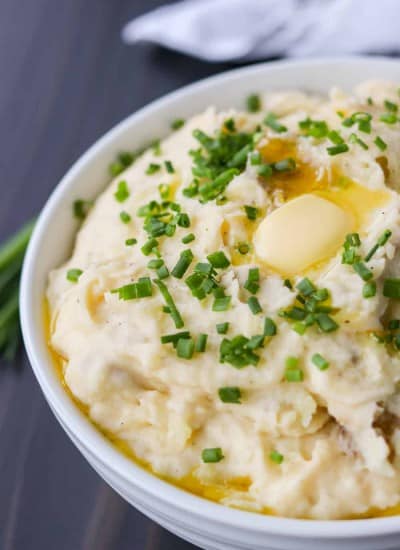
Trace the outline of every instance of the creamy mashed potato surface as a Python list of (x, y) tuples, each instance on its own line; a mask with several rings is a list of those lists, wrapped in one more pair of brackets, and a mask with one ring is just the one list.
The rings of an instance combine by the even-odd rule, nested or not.
[(350, 95), (335, 88), (327, 98), (292, 91), (251, 97), (248, 110), (219, 112), (210, 107), (134, 160), (125, 154), (114, 169), (128, 164), (96, 201), (78, 233), (73, 253), (67, 263), (50, 273), (47, 295), (50, 312), (50, 345), (59, 358), (66, 385), (87, 410), (91, 419), (157, 474), (197, 491), (206, 486), (211, 497), (225, 504), (287, 516), (326, 519), (353, 517), (393, 507), (400, 501), (400, 251), (400, 138), (398, 86), (383, 82), (367, 82)]

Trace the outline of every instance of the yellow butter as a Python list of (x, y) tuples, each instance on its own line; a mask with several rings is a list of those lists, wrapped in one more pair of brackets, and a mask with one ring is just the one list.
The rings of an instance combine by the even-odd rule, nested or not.
[(254, 246), (257, 256), (264, 262), (274, 269), (286, 275), (292, 275), (303, 271), (312, 265), (333, 255), (343, 243), (347, 233), (351, 232), (355, 221), (350, 214), (332, 202), (313, 194), (305, 194), (285, 204), (270, 214), (259, 226), (254, 237)]

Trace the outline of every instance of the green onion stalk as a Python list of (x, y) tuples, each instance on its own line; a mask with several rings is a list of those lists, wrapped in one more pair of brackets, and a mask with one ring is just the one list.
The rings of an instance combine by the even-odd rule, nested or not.
[(0, 246), (0, 357), (7, 361), (14, 361), (21, 342), (21, 335), (19, 317), (19, 291), (21, 271), (25, 252), (36, 220), (31, 220), (22, 227), (19, 231)]

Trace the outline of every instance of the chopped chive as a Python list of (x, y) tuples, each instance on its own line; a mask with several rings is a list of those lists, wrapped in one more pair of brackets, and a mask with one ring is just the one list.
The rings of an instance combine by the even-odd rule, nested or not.
[(248, 219), (253, 221), (256, 220), (258, 212), (258, 209), (255, 207), (247, 205), (245, 205), (244, 208)]
[(180, 338), (177, 343), (176, 349), (178, 357), (186, 359), (190, 359), (192, 358), (194, 353), (195, 345), (193, 338), (189, 337), (190, 338)]
[(396, 330), (400, 328), (400, 320), (398, 319), (393, 319), (389, 321), (388, 326), (389, 330)]
[(261, 306), (256, 296), (250, 296), (247, 302), (250, 309), (253, 314), (257, 314), (261, 312), (262, 310)]
[(178, 213), (176, 217), (176, 221), (177, 225), (181, 227), (186, 228), (190, 227), (191, 222), (189, 217), (188, 214), (184, 213)]
[(135, 283), (130, 283), (132, 284), (125, 285), (121, 287), (111, 290), (112, 293), (118, 293), (118, 296), (120, 300), (127, 300), (136, 299), (137, 297), (137, 287)]
[(74, 217), (80, 220), (81, 220), (85, 219), (90, 209), (93, 205), (93, 202), (88, 200), (78, 199), (73, 202), (73, 213)]
[(123, 180), (118, 183), (117, 191), (114, 194), (115, 199), (119, 202), (124, 202), (130, 196), (130, 192), (126, 182), (127, 181)]
[(394, 124), (397, 122), (398, 118), (396, 114), (392, 113), (386, 113), (382, 115), (381, 114), (380, 121), (381, 121), (387, 124)]
[(243, 255), (247, 255), (250, 250), (250, 245), (247, 243), (242, 242), (237, 245), (237, 249), (240, 254)]
[(167, 159), (164, 163), (167, 171), (169, 173), (174, 173), (175, 171), (172, 162), (168, 160)]
[(158, 279), (164, 279), (168, 277), (169, 275), (169, 271), (166, 265), (161, 265), (156, 271)]
[(221, 297), (216, 297), (213, 304), (212, 309), (213, 311), (218, 312), (222, 312), (228, 310), (230, 306), (231, 300), (231, 296), (223, 296)]
[(296, 161), (292, 158), (288, 158), (281, 160), (273, 164), (273, 169), (278, 172), (287, 172), (292, 171), (296, 169)]
[(379, 238), (377, 242), (371, 249), (366, 256), (364, 260), (368, 262), (371, 259), (378, 249), (380, 247), (385, 245), (393, 233), (389, 230), (385, 230), (381, 236)]
[(231, 132), (235, 132), (236, 130), (235, 122), (233, 118), (230, 118), (224, 121), (224, 128), (229, 131)]
[(177, 130), (183, 127), (185, 123), (185, 120), (182, 118), (178, 118), (174, 120), (173, 120), (171, 124), (171, 129), (176, 130)]
[(125, 211), (121, 211), (119, 217), (120, 215), (120, 219), (124, 224), (128, 224), (131, 220), (131, 218), (130, 214)]
[(211, 265), (215, 268), (219, 269), (226, 268), (230, 265), (230, 261), (229, 260), (226, 256), (223, 251), (218, 251), (208, 255), (207, 258)]
[(229, 328), (229, 322), (226, 322), (222, 323), (218, 323), (216, 326), (216, 327), (218, 334), (226, 334)]
[(357, 262), (353, 264), (353, 268), (356, 272), (365, 282), (370, 280), (373, 276), (373, 274), (371, 270), (362, 262)]
[(301, 368), (291, 368), (287, 367), (285, 371), (285, 378), (287, 382), (302, 382), (304, 378), (304, 374)]
[(160, 196), (163, 200), (167, 200), (169, 198), (170, 192), (170, 185), (163, 183), (161, 184), (159, 184), (158, 188), (160, 195)]
[(186, 249), (181, 253), (178, 261), (170, 273), (176, 278), (181, 279), (189, 267), (192, 261), (194, 256), (190, 249)]
[(332, 130), (328, 132), (328, 139), (333, 143), (336, 145), (343, 144), (344, 142), (344, 140), (338, 131), (334, 130)]
[(379, 136), (377, 136), (374, 141), (375, 145), (382, 151), (384, 151), (387, 149), (387, 145), (385, 141)]
[(340, 144), (333, 146), (327, 148), (327, 151), (330, 156), (334, 156), (349, 151), (349, 148), (347, 144), (343, 143), (341, 144)]
[(269, 337), (273, 336), (277, 334), (277, 327), (274, 321), (270, 318), (266, 317), (264, 323), (264, 330), (263, 332), (264, 336), (269, 336)]
[(208, 335), (203, 333), (200, 333), (197, 337), (195, 347), (195, 351), (200, 353), (205, 352), (207, 343)]
[(364, 284), (362, 293), (364, 298), (370, 298), (375, 296), (376, 294), (377, 287), (376, 286), (376, 282), (374, 281), (369, 281)]
[(305, 277), (296, 285), (296, 287), (304, 296), (308, 296), (312, 294), (312, 293), (316, 291), (316, 288), (309, 278)]
[(271, 165), (267, 164), (263, 164), (259, 166), (257, 170), (258, 175), (262, 177), (267, 178), (271, 177), (273, 173), (273, 169)]
[(149, 277), (141, 277), (136, 284), (137, 292), (137, 298), (149, 297), (152, 296), (152, 286), (151, 281)]
[(358, 144), (360, 146), (365, 150), (368, 150), (368, 145), (354, 133), (352, 133), (349, 138), (349, 142), (352, 143)]
[(265, 117), (264, 122), (265, 125), (273, 130), (278, 133), (282, 133), (287, 131), (287, 127), (278, 122), (277, 117), (272, 113), (270, 113)]
[(278, 465), (282, 464), (284, 460), (284, 456), (276, 450), (272, 450), (269, 455), (270, 460), (276, 464)]
[(218, 394), (222, 402), (227, 403), (241, 404), (241, 391), (239, 387), (233, 386), (235, 387), (224, 387), (220, 388), (219, 387)]
[(370, 105), (370, 106), (374, 104), (372, 97), (368, 97), (367, 100), (368, 105)]
[(156, 258), (158, 259), (153, 259), (148, 262), (147, 267), (150, 269), (157, 269), (161, 267), (164, 263), (164, 261), (160, 258)]
[(176, 348), (177, 344), (180, 339), (185, 339), (190, 338), (190, 333), (187, 331), (183, 331), (177, 333), (161, 336), (161, 343), (163, 344), (167, 344), (172, 343), (175, 348)]
[(170, 311), (169, 312), (175, 324), (176, 328), (183, 328), (184, 324), (183, 320), (168, 289), (164, 283), (161, 280), (157, 279), (153, 281), (158, 287), (163, 298), (166, 304)]
[(386, 297), (398, 300), (400, 299), (400, 279), (398, 278), (389, 278), (384, 280), (383, 291), (383, 295)]
[(398, 105), (388, 100), (384, 100), (384, 105), (387, 111), (396, 113), (398, 110)]
[(195, 235), (192, 233), (189, 234), (183, 237), (181, 241), (183, 244), (187, 244), (195, 240)]
[(146, 241), (146, 242), (142, 247), (141, 249), (142, 253), (146, 256), (150, 255), (158, 245), (158, 243), (157, 239), (153, 238)]
[(128, 246), (132, 246), (136, 244), (138, 243), (136, 242), (138, 242), (136, 238), (130, 238), (125, 240), (125, 245)]
[(207, 449), (203, 449), (201, 456), (204, 463), (216, 463), (221, 461), (224, 457), (223, 453), (221, 448), (209, 448)]
[(254, 113), (260, 111), (261, 107), (261, 100), (259, 95), (257, 94), (252, 94), (247, 97), (246, 102), (247, 110), (252, 113)]
[(312, 357), (312, 361), (315, 366), (317, 366), (318, 369), (322, 371), (328, 369), (329, 366), (329, 362), (320, 354), (319, 353), (315, 353)]
[(260, 287), (259, 283), (260, 277), (259, 272), (259, 268), (250, 268), (249, 270), (248, 277), (244, 285), (244, 288), (253, 294), (257, 293)]
[(290, 369), (295, 368), (298, 366), (299, 362), (299, 358), (294, 356), (289, 356), (286, 358), (285, 365), (287, 369)]
[(258, 151), (254, 151), (250, 156), (250, 164), (256, 166), (256, 165), (260, 165), (262, 160), (261, 155), (262, 154)]
[(66, 278), (71, 282), (78, 282), (79, 279), (83, 272), (81, 269), (75, 268), (71, 268), (73, 269), (69, 269), (67, 272)]
[(319, 327), (323, 332), (328, 332), (326, 333), (332, 332), (338, 329), (339, 327), (335, 320), (326, 313), (318, 313), (315, 315), (315, 319)]
[(151, 175), (159, 171), (161, 168), (160, 164), (154, 163), (150, 163), (147, 169), (146, 170), (146, 174)]
[(307, 326), (305, 322), (302, 322), (298, 321), (292, 325), (292, 329), (297, 333), (300, 335), (304, 335), (307, 329)]

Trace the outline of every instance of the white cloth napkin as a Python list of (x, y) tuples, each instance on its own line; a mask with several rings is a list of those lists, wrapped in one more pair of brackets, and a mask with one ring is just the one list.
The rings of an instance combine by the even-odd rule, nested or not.
[(135, 43), (139, 41), (148, 41), (212, 62), (254, 60), (277, 56), (299, 57), (357, 53), (394, 53), (400, 51), (400, 0), (184, 0), (179, 2), (163, 6), (130, 22), (123, 28), (122, 36), (125, 43)]

